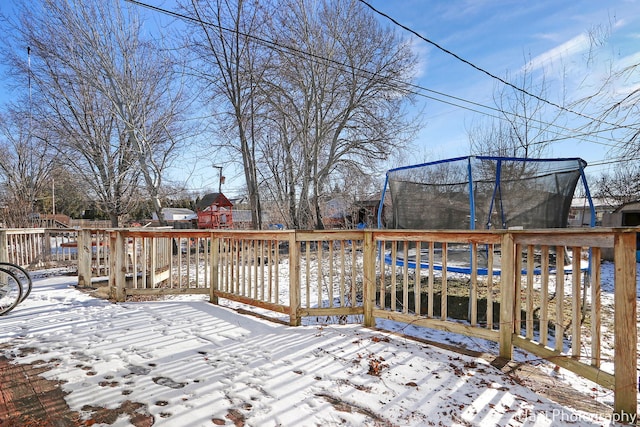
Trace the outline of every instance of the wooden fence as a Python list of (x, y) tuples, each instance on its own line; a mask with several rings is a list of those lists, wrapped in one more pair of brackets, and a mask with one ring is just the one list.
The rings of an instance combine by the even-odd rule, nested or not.
[[(112, 297), (119, 301), (135, 295), (206, 294), (214, 304), (222, 297), (288, 316), (290, 325), (299, 325), (305, 316), (332, 316), (342, 321), (360, 321), (367, 326), (374, 326), (379, 318), (476, 337), (498, 342), (500, 356), (511, 360), (516, 346), (614, 391), (614, 412), (628, 416), (637, 414), (637, 360), (636, 229), (602, 229), (466, 231), (367, 230), (335, 231), (150, 230), (146, 229), (108, 230), (79, 230), (75, 236), (79, 285), (91, 283), (91, 277), (108, 274)], [(602, 250), (614, 251), (613, 315), (604, 311), (600, 257)], [(3, 253), (13, 254), (36, 244), (17, 239), (14, 244), (6, 231), (0, 238)], [(614, 334), (614, 347), (604, 345), (604, 330)], [(51, 234), (42, 241), (52, 240)]]

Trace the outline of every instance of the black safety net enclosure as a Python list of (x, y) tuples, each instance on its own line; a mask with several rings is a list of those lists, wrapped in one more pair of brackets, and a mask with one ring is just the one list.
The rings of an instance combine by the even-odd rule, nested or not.
[(584, 185), (585, 195), (590, 198), (584, 171), (587, 162), (579, 158), (534, 159), (485, 156), (468, 156), (391, 169), (387, 173), (381, 204), (381, 209), (386, 198), (390, 197), (391, 215), (384, 218), (379, 216), (379, 226), (384, 228), (403, 229), (499, 229), (516, 228), (533, 229), (566, 227), (573, 196), (579, 181)]

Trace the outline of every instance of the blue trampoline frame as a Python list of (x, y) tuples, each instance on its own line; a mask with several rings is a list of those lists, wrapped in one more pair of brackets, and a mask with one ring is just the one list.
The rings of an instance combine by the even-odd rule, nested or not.
[[(493, 204), (500, 189), (500, 178), (502, 161), (544, 162), (563, 161), (576, 161), (579, 166), (580, 178), (585, 192), (585, 196), (588, 201), (591, 216), (590, 221), (590, 227), (595, 227), (596, 218), (594, 205), (591, 196), (584, 169), (587, 163), (579, 157), (565, 158), (545, 158), (547, 159), (489, 156), (464, 156), (448, 159), (401, 167), (388, 170), (385, 176), (385, 181), (379, 205), (377, 216), (378, 228), (383, 230), (382, 221), (382, 215), (384, 203), (389, 181), (389, 173), (445, 163), (467, 160), (467, 173), (469, 189), (470, 229), (476, 229), (475, 202), (473, 180), (472, 159), (489, 160), (497, 161), (497, 166), (494, 190), (489, 213), (494, 209)], [(471, 267), (447, 266), (447, 272), (471, 274)], [(477, 274), (487, 276), (488, 268), (477, 268)], [(393, 262), (389, 254), (384, 254), (385, 265)], [(416, 261), (407, 261), (408, 268), (416, 269)], [(591, 253), (589, 250), (589, 266), (580, 270), (584, 271), (590, 271), (591, 261)], [(396, 259), (396, 266), (404, 266), (405, 261)], [(504, 216), (504, 211), (501, 207), (500, 211), (503, 222), (503, 230), (505, 225)], [(428, 263), (420, 262), (420, 268), (429, 268)], [(442, 271), (442, 265), (434, 265), (433, 268), (438, 271)], [(500, 275), (500, 269), (493, 269), (493, 275)], [(543, 272), (538, 268), (533, 271), (537, 276)], [(487, 229), (490, 229), (490, 221), (487, 221)], [(526, 270), (522, 270), (522, 274), (526, 274)]]

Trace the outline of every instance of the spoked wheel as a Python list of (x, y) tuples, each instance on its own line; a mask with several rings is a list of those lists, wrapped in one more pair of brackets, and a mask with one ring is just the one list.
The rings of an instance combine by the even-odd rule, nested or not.
[(0, 268), (0, 315), (4, 315), (10, 311), (22, 300), (23, 290), (21, 282), (12, 271), (4, 268)]
[(23, 291), (21, 296), (20, 302), (24, 301), (29, 295), (31, 292), (33, 284), (32, 279), (29, 273), (22, 267), (18, 265), (12, 263), (6, 262), (0, 262), (0, 269), (10, 270), (16, 277), (21, 283)]

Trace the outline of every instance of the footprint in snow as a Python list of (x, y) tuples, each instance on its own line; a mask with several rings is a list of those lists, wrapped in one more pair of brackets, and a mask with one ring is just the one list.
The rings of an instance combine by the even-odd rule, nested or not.
[(147, 374), (152, 370), (150, 369), (142, 366), (130, 365), (128, 368), (131, 373), (133, 374), (140, 375), (145, 375)]
[(166, 377), (154, 377), (152, 380), (157, 384), (176, 389), (182, 388), (186, 386), (186, 383), (180, 383)]

